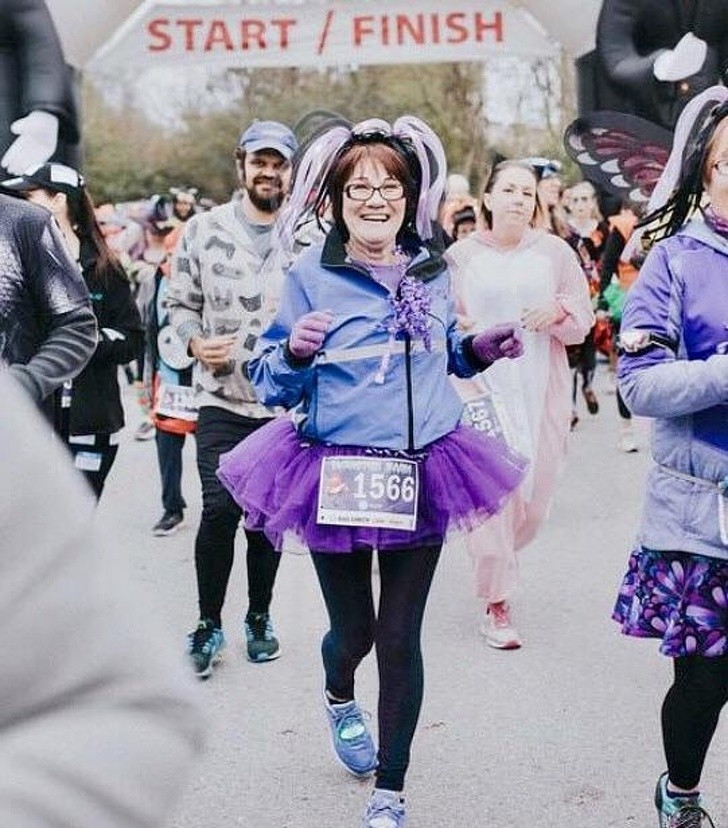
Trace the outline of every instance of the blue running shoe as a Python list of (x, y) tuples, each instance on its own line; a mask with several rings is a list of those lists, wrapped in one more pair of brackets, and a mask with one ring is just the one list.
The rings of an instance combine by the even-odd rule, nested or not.
[(201, 679), (207, 679), (212, 673), (214, 664), (219, 660), (221, 651), (225, 645), (225, 641), (222, 629), (214, 626), (214, 622), (208, 619), (201, 619), (195, 631), (189, 634), (187, 638), (188, 651), (195, 675)]
[(364, 777), (370, 775), (377, 765), (377, 752), (367, 726), (364, 715), (355, 700), (340, 704), (331, 704), (324, 691), (324, 704), (331, 731), (333, 749), (337, 758), (349, 772), (358, 777)]
[(711, 818), (702, 806), (702, 801), (700, 795), (672, 796), (668, 795), (667, 788), (668, 775), (665, 771), (658, 780), (655, 795), (655, 804), (658, 812), (659, 828), (715, 828)]
[(363, 828), (403, 828), (406, 824), (406, 815), (404, 801), (399, 793), (381, 789), (375, 789), (369, 799), (362, 823)]

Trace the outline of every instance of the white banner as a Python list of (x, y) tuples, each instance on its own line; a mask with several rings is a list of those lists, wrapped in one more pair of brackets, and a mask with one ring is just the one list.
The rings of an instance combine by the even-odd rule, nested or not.
[(356, 2), (311, 2), (255, 5), (146, 3), (95, 56), (93, 64), (105, 66), (150, 66), (192, 62), (234, 67), (312, 67), (435, 62), (481, 61), (495, 54), (549, 55), (557, 49), (532, 17), (507, 2), (412, 0), (408, 2)]

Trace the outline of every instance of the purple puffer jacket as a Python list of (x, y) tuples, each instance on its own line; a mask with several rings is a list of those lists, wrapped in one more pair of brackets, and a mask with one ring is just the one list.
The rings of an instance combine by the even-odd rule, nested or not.
[(728, 240), (719, 236), (701, 221), (693, 220), (675, 235), (655, 245), (648, 256), (625, 304), (621, 337), (626, 348), (632, 342), (633, 352), (623, 352), (619, 360), (619, 387), (628, 407), (636, 415), (654, 418), (651, 453), (656, 464), (649, 473), (642, 521), (637, 542), (651, 549), (685, 551), (728, 560), (728, 526), (721, 527), (723, 514), (728, 515), (728, 502), (718, 486), (728, 475), (728, 274)]

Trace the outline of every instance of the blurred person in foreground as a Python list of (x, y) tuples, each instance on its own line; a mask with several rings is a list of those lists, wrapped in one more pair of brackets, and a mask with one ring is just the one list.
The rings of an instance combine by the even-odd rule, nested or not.
[(11, 366), (11, 370), (33, 400), (38, 404), (57, 430), (61, 430), (61, 386), (80, 373), (96, 348), (97, 328), (86, 285), (78, 268), (69, 254), (57, 223), (48, 211), (0, 191), (0, 359)]
[(45, 163), (21, 176), (3, 182), (3, 187), (23, 194), (27, 200), (48, 210), (57, 221), (71, 257), (75, 260), (85, 282), (98, 327), (98, 342), (90, 360), (75, 379), (64, 384), (61, 431), (74, 458), (74, 464), (85, 477), (98, 500), (118, 453), (120, 433), (124, 425), (124, 414), (118, 380), (118, 368), (134, 358), (144, 344), (141, 320), (124, 270), (108, 246), (97, 222), (92, 201), (83, 178), (75, 169), (59, 163)]
[[(72, 468), (66, 453), (45, 439), (42, 422), (8, 370), (0, 372), (0, 395), (5, 406), (0, 422), (0, 539), (0, 606), (8, 641), (19, 642), (0, 678), (0, 810), (3, 826), (18, 828), (157, 828), (170, 816), (190, 766), (201, 745), (202, 724), (191, 678), (160, 624), (149, 623), (154, 614), (149, 597), (134, 588), (126, 564), (127, 551), (110, 542), (111, 533), (97, 534), (93, 526), (93, 500)], [(33, 519), (41, 503), (43, 519)]]
[(646, 217), (638, 227), (653, 244), (626, 299), (621, 322), (618, 383), (625, 402), (634, 415), (653, 418), (652, 445), (653, 466), (648, 475), (640, 529), (619, 592), (613, 615), (625, 635), (659, 639), (661, 653), (672, 660), (674, 680), (664, 699), (661, 712), (663, 743), (667, 769), (658, 779), (655, 796), (660, 828), (700, 828), (714, 825), (703, 808), (700, 787), (703, 766), (728, 695), (728, 343), (726, 319), (728, 300), (728, 89), (716, 85), (697, 96), (686, 106), (678, 121), (671, 155), (652, 195)]

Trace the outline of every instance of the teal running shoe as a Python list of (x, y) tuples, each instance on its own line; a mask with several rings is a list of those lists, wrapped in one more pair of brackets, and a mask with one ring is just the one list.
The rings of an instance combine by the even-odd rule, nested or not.
[(196, 629), (187, 636), (188, 653), (196, 676), (201, 679), (207, 679), (212, 673), (214, 664), (220, 659), (220, 651), (225, 647), (225, 641), (222, 629), (214, 626), (214, 622), (209, 619), (201, 619)]
[(246, 638), (246, 647), (248, 660), (255, 663), (270, 661), (277, 659), (281, 653), (281, 649), (268, 613), (248, 613), (244, 621), (244, 630)]
[(702, 800), (699, 795), (693, 796), (688, 795), (675, 797), (667, 795), (667, 787), (668, 775), (666, 771), (658, 779), (655, 794), (655, 804), (658, 812), (659, 828), (716, 828), (710, 816), (702, 807)]

